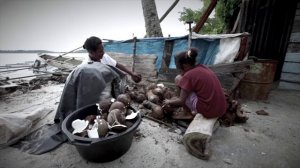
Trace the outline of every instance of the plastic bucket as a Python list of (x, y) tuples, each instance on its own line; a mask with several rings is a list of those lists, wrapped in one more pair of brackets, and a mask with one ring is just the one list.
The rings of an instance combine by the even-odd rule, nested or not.
[(124, 154), (128, 151), (132, 143), (133, 136), (135, 131), (138, 127), (141, 122), (141, 117), (139, 113), (138, 117), (133, 121), (133, 125), (123, 132), (117, 134), (102, 138), (88, 138), (77, 136), (72, 134), (73, 129), (71, 125), (72, 121), (76, 119), (83, 119), (89, 115), (97, 115), (98, 110), (96, 105), (91, 105), (84, 107), (75, 111), (65, 118), (62, 124), (62, 130), (68, 138), (71, 144), (75, 146), (80, 155), (85, 159), (92, 162), (105, 162), (114, 160), (118, 158)]
[(272, 87), (273, 82), (276, 70), (278, 61), (269, 59), (258, 59), (258, 61), (257, 59), (253, 65), (252, 64), (249, 71), (241, 81), (239, 87), (239, 92), (240, 98), (255, 100), (265, 100), (267, 99)]

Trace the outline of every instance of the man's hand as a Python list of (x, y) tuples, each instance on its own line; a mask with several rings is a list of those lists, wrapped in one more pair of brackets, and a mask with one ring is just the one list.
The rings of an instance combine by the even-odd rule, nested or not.
[(170, 102), (171, 100), (169, 99), (165, 99), (163, 102), (162, 109), (169, 107), (170, 107)]
[(133, 75), (131, 77), (134, 82), (139, 83), (141, 81), (142, 77), (140, 74), (133, 73)]

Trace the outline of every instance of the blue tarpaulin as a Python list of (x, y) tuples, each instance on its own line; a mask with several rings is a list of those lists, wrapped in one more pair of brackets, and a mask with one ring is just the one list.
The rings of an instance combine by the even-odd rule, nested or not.
[[(193, 34), (191, 46), (197, 48), (199, 54), (197, 58), (197, 64), (203, 64), (208, 65), (222, 63), (232, 62), (239, 50), (241, 34), (211, 35), (203, 35)], [(173, 44), (171, 60), (169, 68), (176, 68), (174, 58), (176, 54), (182, 51), (186, 51), (188, 48), (188, 36), (181, 36), (183, 37), (156, 38), (152, 38), (136, 39), (136, 55), (138, 56), (146, 54), (153, 54), (157, 56), (156, 67), (158, 71), (161, 68), (162, 60), (164, 53), (166, 41), (173, 41)], [(124, 53), (128, 54), (133, 55), (134, 41), (132, 40), (128, 40), (126, 41), (112, 41), (104, 43), (105, 51), (108, 52), (113, 52)]]

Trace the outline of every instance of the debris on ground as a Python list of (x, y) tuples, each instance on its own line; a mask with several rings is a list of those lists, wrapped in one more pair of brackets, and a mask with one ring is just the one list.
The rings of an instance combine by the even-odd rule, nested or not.
[(264, 110), (259, 110), (255, 112), (257, 113), (255, 114), (260, 115), (264, 115), (268, 116), (270, 114)]

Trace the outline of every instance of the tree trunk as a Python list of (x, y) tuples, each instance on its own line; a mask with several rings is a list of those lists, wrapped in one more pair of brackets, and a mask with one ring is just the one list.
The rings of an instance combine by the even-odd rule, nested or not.
[(143, 11), (145, 23), (146, 31), (146, 37), (163, 37), (163, 36), (159, 20), (156, 8), (155, 0), (141, 0), (142, 2)]

